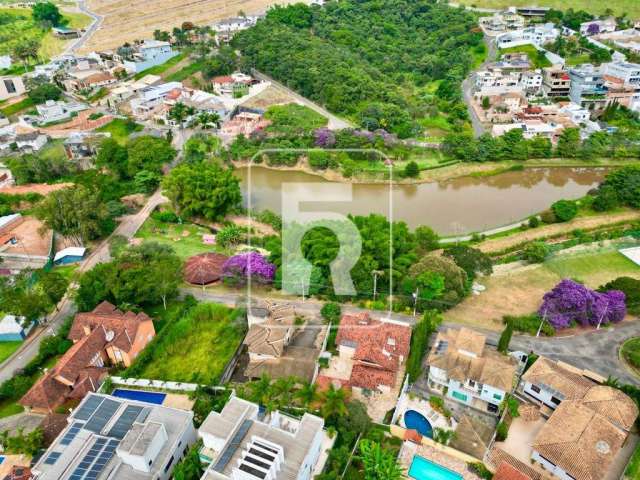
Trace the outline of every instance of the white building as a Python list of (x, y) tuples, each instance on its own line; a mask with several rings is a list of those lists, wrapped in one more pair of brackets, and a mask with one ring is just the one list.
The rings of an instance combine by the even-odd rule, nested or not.
[(7, 69), (11, 68), (12, 64), (12, 61), (11, 56), (7, 55), (2, 55), (4, 56), (0, 56), (0, 69)]
[(573, 123), (577, 125), (584, 124), (590, 120), (590, 112), (586, 109), (572, 102), (563, 106), (559, 109), (559, 113), (563, 114), (569, 117)]
[(89, 393), (68, 418), (69, 423), (38, 461), (32, 470), (33, 480), (71, 480), (84, 479), (107, 480), (169, 480), (174, 467), (186, 454), (197, 437), (193, 422), (193, 412), (119, 398), (103, 394)]
[(556, 40), (560, 33), (553, 23), (548, 23), (529, 27), (500, 35), (496, 38), (497, 46), (501, 49), (531, 44), (537, 47), (541, 47), (546, 43), (552, 42)]
[(5, 100), (22, 95), (22, 94), (26, 93), (26, 88), (22, 79), (20, 76), (0, 76), (0, 101)]
[(602, 66), (605, 75), (609, 75), (623, 80), (625, 85), (630, 85), (640, 87), (640, 64), (636, 64), (627, 62), (612, 62)]
[(287, 479), (310, 480), (313, 476), (326, 438), (323, 419), (307, 413), (300, 419), (288, 416), (278, 411), (265, 415), (256, 404), (232, 396), (220, 413), (211, 412), (197, 433), (203, 441), (203, 447), (200, 453), (200, 459), (209, 465), (201, 480), (283, 480)]
[(132, 112), (136, 117), (143, 119), (148, 118), (150, 114), (154, 112), (157, 107), (161, 106), (169, 94), (169, 92), (182, 90), (182, 83), (178, 82), (170, 82), (153, 86), (148, 86), (143, 88), (137, 92), (137, 96), (130, 101)]
[(543, 74), (539, 71), (527, 71), (522, 74), (520, 78), (520, 84), (527, 93), (534, 94), (538, 93), (541, 89), (543, 84)]
[(242, 16), (240, 17), (231, 17), (220, 21), (212, 25), (212, 30), (216, 32), (217, 36), (219, 42), (227, 42), (232, 38), (235, 33), (249, 28), (255, 25), (260, 17), (256, 16)]
[(124, 60), (123, 64), (126, 70), (131, 73), (138, 73), (157, 65), (161, 65), (180, 53), (173, 51), (169, 42), (150, 40), (145, 40), (144, 42), (134, 47), (135, 51), (132, 56), (132, 60)]
[(580, 34), (584, 36), (592, 35), (596, 35), (606, 33), (611, 33), (615, 31), (617, 27), (617, 24), (615, 18), (609, 18), (601, 20), (594, 20), (582, 23), (580, 26)]
[(499, 405), (513, 388), (517, 366), (515, 360), (485, 346), (487, 336), (466, 328), (450, 329), (439, 332), (427, 360), (429, 366), (428, 379), (429, 388), (441, 393), (448, 398), (477, 409), (497, 415), (499, 411)]
[(88, 108), (86, 104), (75, 102), (70, 102), (49, 100), (44, 103), (46, 104), (37, 105), (36, 109), (39, 115), (37, 119), (38, 123), (44, 124), (66, 120), (70, 118), (75, 114)]

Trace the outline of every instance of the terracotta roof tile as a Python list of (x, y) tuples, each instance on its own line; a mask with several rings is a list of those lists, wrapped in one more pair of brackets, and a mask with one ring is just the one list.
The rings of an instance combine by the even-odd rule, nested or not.
[(517, 469), (513, 466), (505, 462), (502, 462), (496, 471), (493, 477), (493, 480), (533, 480), (529, 476)]

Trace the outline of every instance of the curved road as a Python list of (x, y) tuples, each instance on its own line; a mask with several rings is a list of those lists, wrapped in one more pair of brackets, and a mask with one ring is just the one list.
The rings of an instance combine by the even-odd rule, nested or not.
[(91, 17), (93, 20), (92, 24), (87, 28), (81, 37), (71, 42), (64, 50), (61, 55), (73, 54), (78, 49), (82, 47), (86, 42), (100, 26), (103, 21), (103, 17), (94, 13), (87, 8), (85, 0), (79, 0), (77, 5), (79, 10), (83, 13)]

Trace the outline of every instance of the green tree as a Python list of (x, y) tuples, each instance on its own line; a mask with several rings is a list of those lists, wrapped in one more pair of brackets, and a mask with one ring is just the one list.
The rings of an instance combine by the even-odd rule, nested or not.
[(433, 250), (436, 250), (440, 248), (439, 240), (439, 236), (434, 230), (427, 226), (420, 226), (415, 229), (415, 235), (417, 244), (419, 251), (423, 254)]
[(51, 304), (53, 305), (57, 304), (64, 295), (68, 287), (69, 283), (65, 277), (56, 271), (43, 271), (38, 273), (38, 282), (44, 293)]
[(597, 211), (603, 212), (604, 211), (609, 211), (619, 207), (620, 203), (619, 199), (618, 194), (613, 186), (608, 185), (604, 185), (599, 188), (595, 197), (592, 204), (592, 208)]
[(47, 1), (45, 2), (36, 2), (32, 8), (32, 15), (34, 19), (42, 24), (54, 26), (60, 26), (63, 22), (63, 17), (56, 5)]
[(507, 354), (509, 346), (513, 333), (513, 324), (509, 321), (507, 321), (506, 325), (503, 331), (500, 336), (498, 343), (497, 350), (503, 354)]
[(304, 408), (308, 408), (321, 398), (318, 392), (318, 387), (316, 383), (304, 383), (302, 387), (295, 392), (295, 397), (303, 404)]
[(549, 249), (547, 245), (543, 242), (533, 242), (526, 246), (522, 253), (523, 259), (529, 263), (540, 263), (544, 262), (549, 254)]
[(331, 323), (335, 326), (340, 321), (341, 315), (341, 308), (340, 304), (333, 302), (326, 302), (321, 309), (320, 313), (323, 318), (326, 322)]
[(469, 279), (474, 279), (478, 273), (485, 275), (490, 275), (493, 271), (491, 258), (478, 249), (462, 245), (458, 245), (445, 249), (443, 254), (453, 259), (455, 263), (465, 271)]
[(227, 247), (239, 244), (245, 237), (244, 230), (233, 223), (224, 227), (217, 232), (216, 237), (216, 243), (223, 247)]
[(160, 173), (162, 166), (171, 162), (175, 157), (177, 153), (165, 139), (148, 136), (142, 136), (130, 141), (127, 145), (128, 160), (127, 169), (128, 178), (133, 178), (140, 170), (146, 170), (151, 172)]
[(323, 404), (321, 409), (323, 417), (327, 420), (331, 420), (334, 421), (348, 413), (345, 402), (346, 398), (344, 390), (341, 388), (336, 388), (332, 385), (330, 385), (328, 390), (323, 394)]
[(564, 222), (568, 221), (572, 219), (576, 216), (578, 212), (578, 208), (576, 202), (568, 200), (559, 200), (551, 205), (551, 209), (556, 217), (559, 221)]
[(403, 174), (404, 173), (405, 178), (406, 177), (411, 178), (415, 178), (419, 177), (420, 173), (420, 171), (418, 165), (415, 161), (411, 161), (406, 164)]
[(105, 138), (100, 144), (96, 159), (96, 165), (100, 167), (107, 167), (113, 172), (121, 178), (129, 178), (128, 171), (128, 153), (126, 148), (112, 138)]
[(40, 41), (35, 38), (30, 39), (24, 39), (14, 47), (13, 54), (14, 57), (22, 61), (25, 67), (25, 72), (27, 69), (28, 60), (37, 59), (40, 46)]
[(204, 472), (200, 458), (199, 451), (202, 446), (202, 441), (200, 441), (189, 448), (189, 450), (185, 457), (176, 465), (172, 473), (173, 480), (199, 480)]
[(168, 117), (173, 120), (178, 124), (179, 128), (183, 128), (185, 120), (194, 114), (195, 111), (193, 107), (187, 107), (183, 102), (178, 102), (171, 107), (168, 113)]
[(431, 302), (425, 302), (425, 307), (433, 306), (441, 310), (445, 310), (459, 303), (467, 295), (467, 276), (464, 270), (457, 265), (451, 258), (432, 253), (424, 256), (409, 268), (409, 274), (410, 278), (416, 279), (425, 272), (430, 272), (441, 276), (443, 280), (443, 287), (442, 294), (437, 297), (437, 301)]
[(619, 277), (605, 284), (598, 288), (598, 292), (605, 292), (611, 290), (617, 290), (622, 291), (625, 295), (625, 302), (628, 312), (634, 315), (640, 314), (640, 280), (631, 277), (623, 276), (624, 277)]
[(44, 103), (49, 100), (58, 100), (62, 97), (62, 92), (58, 86), (52, 83), (43, 83), (30, 90), (28, 93), (29, 98), (36, 104), (40, 104)]
[(557, 154), (559, 157), (572, 158), (577, 157), (580, 151), (580, 128), (568, 128), (563, 130), (562, 134), (560, 135), (557, 146)]
[(73, 239), (76, 244), (81, 245), (91, 240), (97, 239), (107, 233), (109, 216), (106, 206), (96, 193), (79, 184), (53, 192), (38, 204), (35, 210), (36, 216), (41, 219), (46, 226), (60, 234)]
[(424, 356), (428, 349), (429, 341), (430, 337), (437, 329), (442, 322), (442, 315), (436, 310), (427, 310), (413, 328), (411, 339), (411, 344), (409, 356), (407, 360), (407, 373), (409, 376), (409, 381), (412, 383), (418, 379), (422, 370), (422, 363)]
[(362, 462), (364, 469), (364, 476), (365, 480), (400, 480), (402, 477), (402, 471), (396, 460), (395, 456), (391, 452), (384, 449), (377, 443), (366, 439), (360, 441), (359, 446), (360, 455), (357, 458)]
[(199, 216), (212, 220), (217, 220), (222, 218), (234, 207), (240, 203), (241, 195), (238, 178), (234, 176), (230, 169), (224, 169), (215, 163), (198, 165), (182, 164), (172, 170), (163, 180), (163, 186), (166, 196), (170, 199), (176, 210), (186, 217)]

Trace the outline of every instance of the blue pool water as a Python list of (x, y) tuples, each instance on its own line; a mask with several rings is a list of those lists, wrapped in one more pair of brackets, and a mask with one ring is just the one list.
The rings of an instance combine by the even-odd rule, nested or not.
[(4, 462), (5, 458), (5, 456), (0, 456), (0, 464), (2, 464)]
[(433, 434), (432, 427), (428, 420), (423, 415), (416, 411), (412, 410), (407, 410), (404, 415), (404, 421), (406, 429), (411, 429), (415, 430), (423, 436), (429, 438), (433, 438)]
[(117, 397), (126, 399), (133, 400), (154, 404), (161, 405), (164, 401), (166, 394), (162, 393), (143, 391), (137, 390), (117, 389), (112, 392), (112, 395)]
[(408, 473), (411, 478), (418, 480), (461, 480), (464, 478), (459, 474), (415, 454)]

